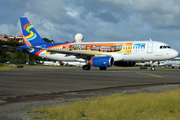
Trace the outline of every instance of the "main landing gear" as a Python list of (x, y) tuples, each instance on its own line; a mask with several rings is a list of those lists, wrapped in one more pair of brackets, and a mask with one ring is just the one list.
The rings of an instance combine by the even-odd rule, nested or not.
[[(90, 70), (91, 69), (90, 65), (84, 65), (83, 68), (83, 70)], [(99, 67), (100, 70), (106, 70), (108, 68), (106, 67)]]
[(108, 68), (106, 67), (99, 67), (100, 70), (106, 70)]
[(84, 65), (83, 68), (83, 70), (90, 70), (92, 68), (88, 65)]

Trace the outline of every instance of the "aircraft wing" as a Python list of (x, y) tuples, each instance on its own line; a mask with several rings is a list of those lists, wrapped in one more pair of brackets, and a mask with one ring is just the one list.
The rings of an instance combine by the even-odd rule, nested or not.
[(78, 51), (73, 51), (59, 50), (44, 48), (39, 48), (35, 47), (35, 49), (40, 49), (48, 51), (46, 52), (51, 52), (51, 54), (57, 54), (55, 53), (66, 54), (68, 56), (69, 54), (69, 56), (73, 55), (77, 57), (77, 58), (90, 59), (91, 57), (98, 56), (111, 56), (106, 54), (101, 54), (89, 53)]
[[(46, 52), (51, 52), (51, 54), (62, 53), (60, 54), (72, 55), (76, 56), (78, 58), (84, 58), (82, 59), (92, 58), (90, 57), (101, 55), (102, 57), (102, 54), (87, 53), (86, 52), (74, 51), (58, 50), (45, 48), (34, 48), (36, 49), (40, 49), (48, 51)], [(106, 56), (108, 55), (103, 55)]]
[(9, 47), (19, 49), (23, 49), (30, 50), (35, 49), (46, 50), (47, 52), (51, 52), (51, 54), (57, 54), (55, 53), (66, 54), (67, 56), (70, 55), (68, 56), (72, 55), (76, 56), (78, 58), (89, 59), (94, 56), (108, 56), (110, 55), (103, 54), (99, 54), (89, 53), (77, 51), (73, 51), (59, 50), (44, 48), (31, 46), (27, 47), (19, 47), (15, 46), (3, 45), (3, 47)]

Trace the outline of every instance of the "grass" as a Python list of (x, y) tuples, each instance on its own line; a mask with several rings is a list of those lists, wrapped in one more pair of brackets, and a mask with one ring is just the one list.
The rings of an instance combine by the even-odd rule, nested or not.
[(1, 63), (0, 62), (0, 67), (4, 67), (5, 65)]
[[(49, 120), (53, 120), (51, 119), (58, 120), (104, 120), (179, 120), (180, 116), (180, 89), (176, 89), (178, 90), (174, 90), (161, 93), (148, 93), (126, 94), (115, 94), (111, 96), (108, 96), (96, 98), (91, 98), (87, 100), (81, 100), (65, 105), (60, 105), (48, 108), (42, 107), (44, 108), (37, 109), (37, 108), (31, 111), (31, 113), (36, 113), (36, 115), (34, 115), (29, 119), (34, 120), (38, 119)], [(40, 118), (37, 116), (41, 116)]]
[[(0, 70), (21, 70), (23, 69), (27, 70), (42, 69), (67, 69), (78, 68), (76, 67), (60, 66), (61, 67), (57, 66), (51, 66), (35, 65), (27, 65), (23, 64), (21, 65), (25, 67), (23, 68), (17, 68), (16, 66), (20, 64), (8, 64), (0, 63)], [(122, 70), (120, 69), (125, 70), (138, 70), (140, 69), (139, 65), (138, 67), (123, 67), (111, 66), (113, 67), (109, 67), (108, 70), (114, 70), (112, 69), (118, 70)], [(157, 67), (156, 66), (156, 70), (180, 70), (180, 69), (165, 68)], [(147, 70), (150, 70), (150, 67), (147, 67)]]
[(17, 65), (22, 65), (20, 64), (8, 64), (0, 63), (0, 70), (23, 70), (21, 69), (25, 70), (29, 70), (40, 69), (67, 69), (70, 68), (68, 69), (77, 68), (75, 67), (59, 66), (61, 67), (58, 66), (49, 66), (35, 65), (27, 65), (23, 64), (23, 66), (22, 64), (23, 68), (17, 68)]
[(6, 64), (0, 63), (0, 70), (14, 70), (18, 68), (14, 65), (10, 64)]

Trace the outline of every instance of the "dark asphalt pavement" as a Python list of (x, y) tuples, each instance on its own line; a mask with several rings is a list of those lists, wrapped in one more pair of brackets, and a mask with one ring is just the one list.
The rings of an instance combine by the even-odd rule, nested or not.
[(83, 70), (79, 68), (75, 69), (48, 69), (42, 70), (44, 69), (34, 70), (1, 70), (0, 73), (0, 99), (15, 98), (18, 96), (32, 95), (37, 94), (37, 95), (42, 94), (46, 94), (62, 92), (71, 91), (91, 89), (97, 89), (104, 88), (121, 86), (136, 85), (150, 84), (161, 83), (180, 83), (180, 71), (178, 70), (159, 70), (155, 71), (145, 70), (133, 70), (113, 69), (109, 69), (105, 71), (101, 71), (97, 68), (93, 68), (89, 71), (83, 71)]

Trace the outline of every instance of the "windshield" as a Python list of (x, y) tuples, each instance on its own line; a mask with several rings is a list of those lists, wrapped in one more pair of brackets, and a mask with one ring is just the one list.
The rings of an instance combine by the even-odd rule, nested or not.
[(171, 48), (171, 47), (167, 45), (163, 45), (159, 47), (161, 48), (159, 49), (164, 49)]

